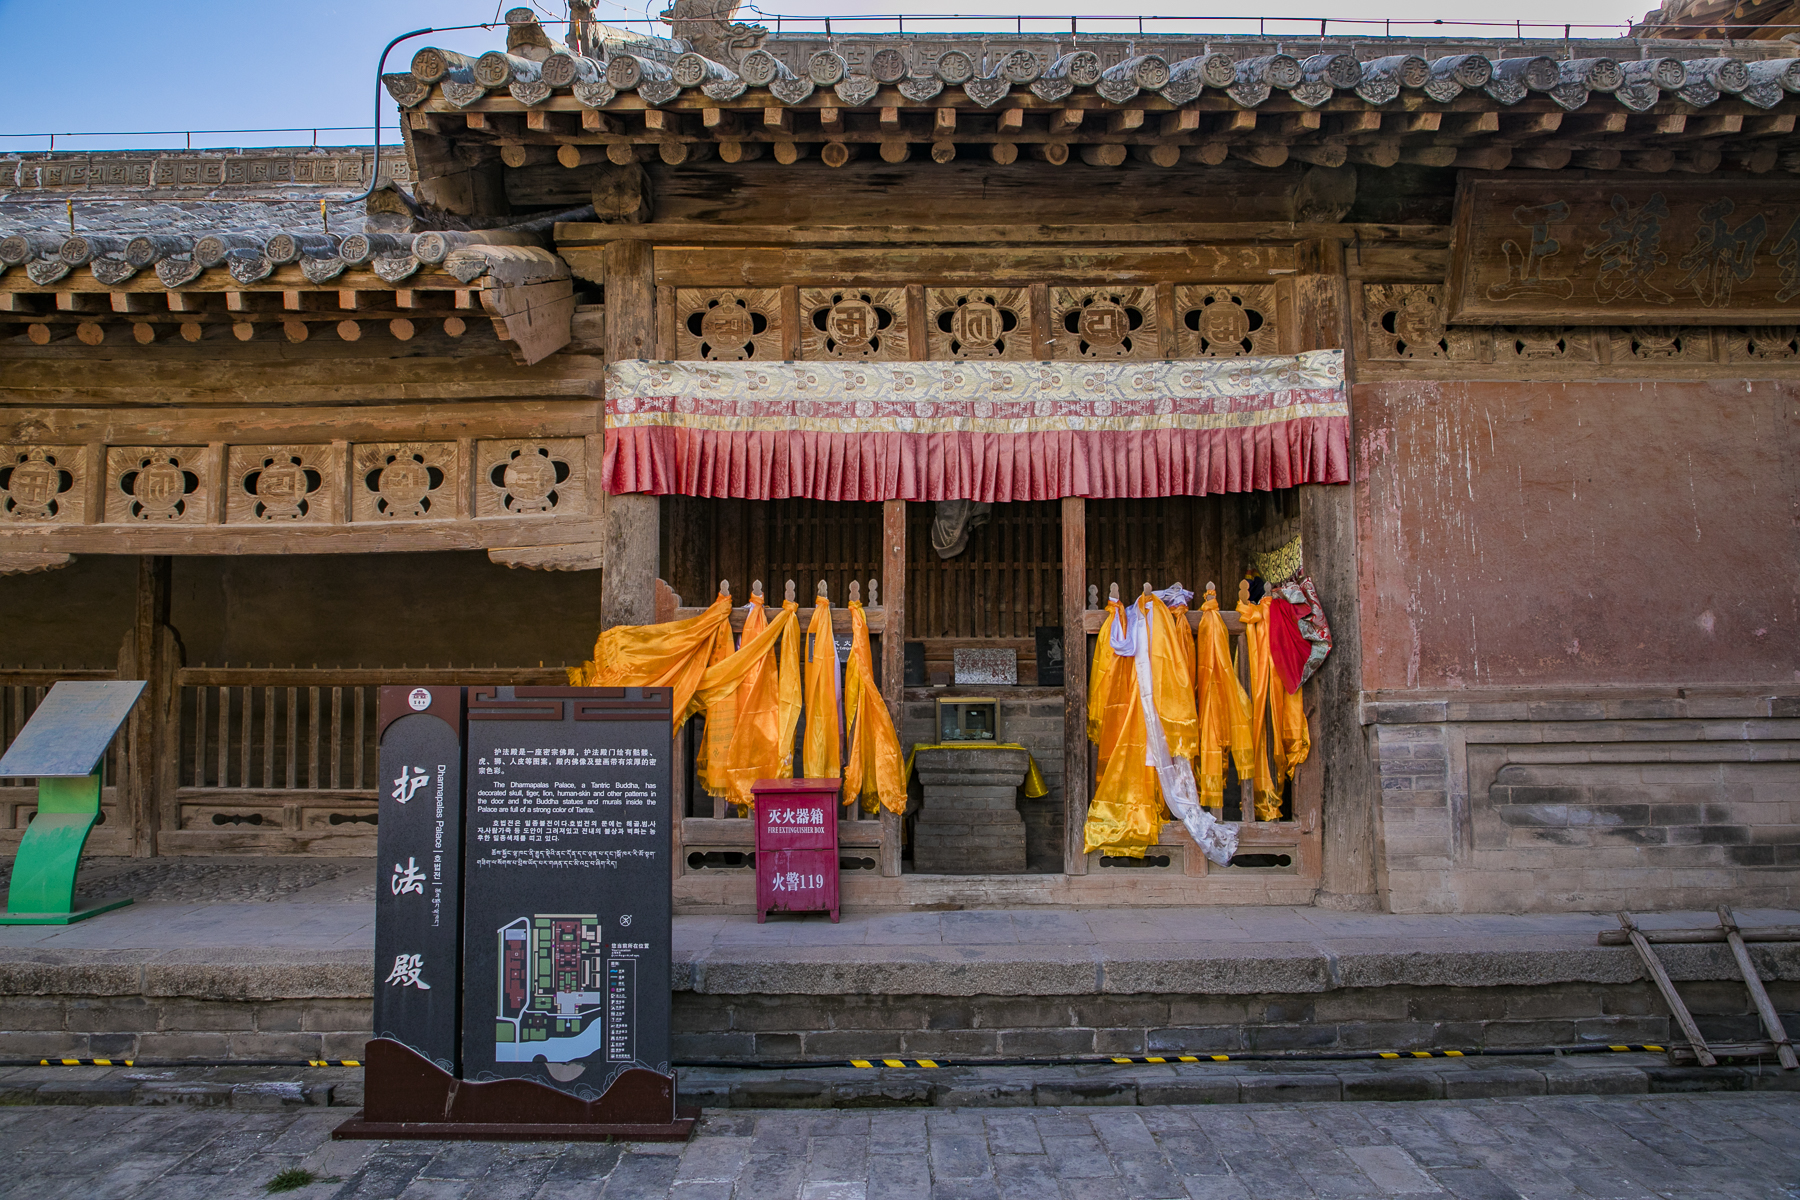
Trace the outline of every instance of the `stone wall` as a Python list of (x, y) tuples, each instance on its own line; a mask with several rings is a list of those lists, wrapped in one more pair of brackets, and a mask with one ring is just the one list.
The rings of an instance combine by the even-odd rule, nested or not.
[(1524, 692), (1395, 698), (1377, 694), (1364, 704), (1364, 723), (1374, 725), (1382, 784), (1381, 823), (1388, 907), (1395, 912), (1437, 912), (1708, 909), (1723, 901), (1745, 907), (1791, 907), (1800, 901), (1800, 695), (1770, 695), (1766, 689), (1614, 689), (1534, 695)]
[[(898, 735), (905, 753), (916, 743), (935, 740), (935, 699), (963, 695), (989, 695), (999, 700), (1002, 737), (1027, 747), (1044, 777), (1049, 794), (1036, 800), (1020, 796), (1019, 808), (1026, 825), (1028, 869), (1033, 872), (1061, 872), (1063, 860), (1063, 692), (1061, 688), (984, 688), (967, 686), (943, 688), (906, 688)], [(911, 789), (915, 804), (921, 792), (915, 780)]]
[[(1304, 994), (1160, 994), (1071, 996), (769, 995), (675, 993), (673, 1054), (678, 1062), (824, 1061), (896, 1057), (956, 1060), (1206, 1054), (1246, 1052), (1533, 1048), (1590, 1044), (1667, 1044), (1674, 1024), (1650, 982), (1469, 988), (1390, 985)], [(1741, 983), (1683, 983), (1683, 997), (1709, 1041), (1757, 1041), (1764, 1036)], [(1800, 1017), (1800, 983), (1775, 983), (1768, 990), (1790, 1029)]]

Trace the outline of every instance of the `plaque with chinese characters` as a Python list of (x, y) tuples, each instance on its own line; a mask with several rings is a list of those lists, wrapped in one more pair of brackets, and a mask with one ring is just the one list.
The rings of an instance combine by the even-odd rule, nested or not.
[(1793, 324), (1800, 322), (1800, 192), (1791, 183), (1716, 177), (1696, 180), (1570, 181), (1465, 180), (1458, 197), (1456, 230), (1448, 292), (1451, 323), (1474, 324), (1656, 325)]
[(379, 737), (381, 778), (377, 832), (375, 1034), (401, 1043), (453, 1074), (457, 1071), (459, 970), (459, 880), (461, 872), (463, 688), (383, 686), (379, 696)]
[(621, 1073), (634, 1067), (670, 1073), (671, 692), (667, 689), (523, 687), (471, 689), (468, 702), (462, 1074), (468, 1081), (525, 1078), (589, 1101), (600, 1098)]

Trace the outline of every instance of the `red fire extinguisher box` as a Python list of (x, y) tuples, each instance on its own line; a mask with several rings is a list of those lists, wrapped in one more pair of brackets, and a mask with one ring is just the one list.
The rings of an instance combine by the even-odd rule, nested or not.
[(757, 781), (752, 788), (755, 797), (757, 921), (763, 923), (768, 912), (828, 912), (833, 923), (839, 921), (839, 873), (837, 813), (840, 785), (836, 779), (777, 779)]

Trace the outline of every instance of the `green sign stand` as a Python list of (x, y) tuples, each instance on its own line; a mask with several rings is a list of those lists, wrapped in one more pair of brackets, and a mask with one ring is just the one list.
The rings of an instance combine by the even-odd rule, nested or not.
[(23, 836), (16, 855), (4, 914), (0, 912), (0, 925), (65, 925), (131, 904), (131, 898), (78, 904), (75, 897), (76, 876), (85, 842), (99, 818), (104, 751), (144, 688), (142, 681), (119, 682), (58, 682), (0, 761), (0, 777), (36, 776), (38, 782), (39, 808)]

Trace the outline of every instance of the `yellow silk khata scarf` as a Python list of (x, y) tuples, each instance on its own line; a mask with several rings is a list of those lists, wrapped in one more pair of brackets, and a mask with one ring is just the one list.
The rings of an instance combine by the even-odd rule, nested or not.
[(765, 623), (764, 606), (754, 600), (748, 609), (738, 652), (705, 671), (684, 716), (704, 710), (706, 717), (704, 760), (697, 771), (709, 794), (723, 797), (746, 811), (753, 806), (752, 784), (759, 779), (791, 777), (794, 737), (802, 707), (797, 603), (787, 601), (773, 623)]
[(841, 778), (842, 711), (839, 706), (836, 652), (829, 602), (821, 595), (816, 604), (806, 634), (808, 656), (805, 668), (805, 730), (803, 740), (803, 777), (811, 779)]
[(596, 642), (594, 661), (568, 671), (572, 686), (672, 687), (674, 728), (679, 729), (701, 676), (707, 668), (733, 654), (730, 622), (731, 598), (722, 593), (702, 615), (681, 621), (645, 626), (615, 626), (601, 632)]
[(852, 626), (852, 644), (844, 675), (844, 712), (848, 730), (848, 754), (844, 772), (843, 801), (847, 806), (860, 796), (864, 810), (873, 813), (878, 805), (896, 814), (904, 812), (907, 800), (899, 741), (890, 715), (875, 683), (866, 614), (858, 601), (848, 603)]
[(1229, 636), (1214, 592), (1209, 591), (1202, 605), (1197, 635), (1197, 708), (1200, 747), (1197, 775), (1200, 802), (1219, 816), (1224, 802), (1226, 753), (1230, 754), (1241, 778), (1250, 774), (1253, 745), (1249, 712), (1249, 699), (1239, 682), (1232, 658)]
[[(1096, 741), (1106, 761), (1084, 828), (1085, 851), (1101, 850), (1112, 856), (1142, 857), (1146, 848), (1158, 842), (1162, 823), (1170, 818), (1162, 797), (1156, 768), (1151, 764), (1148, 728), (1140, 699), (1134, 658), (1115, 652), (1112, 643), (1115, 629), (1126, 628), (1122, 643), (1132, 638), (1123, 604), (1113, 603), (1100, 633), (1091, 671), (1091, 695), (1102, 700)], [(1198, 751), (1198, 724), (1185, 647), (1186, 630), (1177, 631), (1169, 609), (1159, 598), (1147, 594), (1134, 602), (1144, 626), (1135, 635), (1149, 637), (1150, 694), (1171, 757), (1192, 759)], [(1096, 724), (1090, 718), (1090, 737)]]

